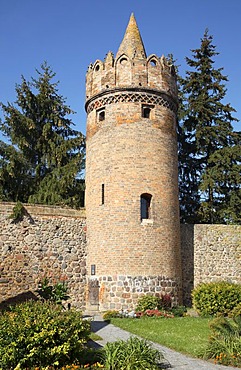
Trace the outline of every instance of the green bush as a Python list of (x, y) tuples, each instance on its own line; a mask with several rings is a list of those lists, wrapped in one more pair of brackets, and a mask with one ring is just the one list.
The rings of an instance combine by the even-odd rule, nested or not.
[(63, 311), (60, 305), (57, 305), (50, 302), (32, 301), (14, 306), (10, 311), (3, 312), (0, 316), (0, 370), (7, 370), (15, 368), (22, 369), (30, 368), (34, 366), (44, 367), (49, 366), (60, 366), (73, 363), (77, 360), (80, 352), (88, 339), (90, 332), (90, 323), (82, 318), (80, 313), (73, 310)]
[(172, 314), (176, 317), (183, 317), (187, 312), (187, 308), (184, 306), (176, 306), (171, 309)]
[(120, 317), (120, 315), (119, 311), (115, 310), (110, 310), (106, 311), (103, 315), (103, 319), (106, 320), (110, 320), (112, 318)]
[(147, 341), (140, 339), (136, 337), (132, 337), (127, 341), (120, 340), (113, 343), (107, 343), (104, 349), (103, 360), (104, 366), (106, 370), (146, 370), (154, 370), (159, 369), (158, 364), (161, 357), (160, 352), (150, 346)]
[(158, 308), (160, 308), (160, 298), (155, 296), (146, 295), (139, 298), (135, 311), (138, 312), (143, 312), (150, 309), (151, 310)]
[(193, 305), (200, 315), (204, 316), (221, 314), (222, 315), (227, 315), (240, 303), (241, 299), (241, 285), (225, 282), (214, 282), (210, 283), (204, 283), (195, 288), (192, 293)]
[(229, 365), (234, 366), (241, 367), (241, 315), (233, 319), (230, 319), (222, 317), (217, 318), (210, 323), (211, 333), (209, 340), (209, 344), (204, 357), (207, 359), (214, 359), (215, 362), (224, 365)]
[(228, 316), (233, 318), (236, 317), (241, 316), (241, 301), (237, 306), (233, 308), (231, 312), (230, 312)]
[(53, 281), (48, 277), (45, 276), (39, 283), (39, 287), (38, 292), (40, 296), (43, 300), (48, 300), (58, 304), (62, 304), (62, 301), (65, 301), (69, 299), (69, 297), (67, 293), (68, 291), (68, 287), (66, 282), (64, 281)]

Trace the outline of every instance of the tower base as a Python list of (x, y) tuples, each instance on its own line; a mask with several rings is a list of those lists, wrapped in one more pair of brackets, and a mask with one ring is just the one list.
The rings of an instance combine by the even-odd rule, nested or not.
[[(157, 296), (170, 295), (173, 306), (182, 304), (182, 300), (181, 279), (162, 276), (137, 276), (123, 275), (113, 276), (110, 275), (106, 276), (99, 276), (89, 280), (89, 297), (92, 297), (91, 286), (98, 287), (98, 300), (93, 301), (87, 299), (88, 312), (90, 310), (96, 311), (98, 308), (100, 312), (108, 310), (133, 310), (137, 305), (139, 298), (145, 295), (152, 295)], [(95, 295), (97, 299), (97, 292), (95, 289)]]

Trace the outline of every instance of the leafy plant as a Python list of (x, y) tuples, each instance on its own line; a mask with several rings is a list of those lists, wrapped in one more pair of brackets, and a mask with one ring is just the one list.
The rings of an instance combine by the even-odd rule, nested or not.
[(169, 294), (162, 294), (160, 298), (160, 307), (165, 310), (170, 310), (172, 307), (172, 296)]
[(156, 296), (146, 295), (139, 298), (138, 303), (135, 310), (138, 311), (143, 312), (149, 309), (151, 309), (149, 310), (155, 309), (160, 307), (160, 298)]
[(209, 344), (207, 349), (205, 353), (205, 357), (209, 359), (210, 358), (223, 365), (228, 365), (241, 367), (241, 316), (238, 317), (231, 319), (220, 317), (211, 322), (210, 326), (212, 333), (209, 340)]
[(184, 306), (176, 306), (172, 308), (171, 311), (173, 315), (177, 317), (181, 317), (184, 316), (187, 311), (187, 308)]
[(120, 317), (120, 315), (119, 311), (115, 310), (109, 310), (107, 311), (103, 314), (103, 318), (104, 320), (108, 320), (115, 317)]
[(62, 301), (66, 301), (69, 297), (67, 293), (68, 291), (67, 283), (65, 281), (51, 282), (50, 278), (46, 277), (44, 277), (40, 282), (38, 292), (40, 296), (43, 300), (49, 300), (53, 302), (58, 304), (62, 304)]
[(103, 359), (104, 365), (106, 370), (154, 370), (159, 368), (158, 363), (162, 357), (158, 351), (150, 346), (146, 340), (140, 339), (136, 337), (132, 337), (126, 341), (120, 340), (113, 343), (107, 343), (104, 348)]
[(241, 285), (225, 282), (214, 282), (210, 283), (203, 283), (193, 290), (192, 295), (194, 308), (198, 311), (199, 314), (203, 316), (212, 315), (219, 315), (217, 314), (227, 315), (240, 303), (241, 299)]
[(31, 301), (13, 307), (8, 311), (4, 312), (0, 317), (0, 348), (1, 370), (7, 370), (15, 368), (22, 369), (30, 368), (34, 366), (44, 367), (49, 366), (62, 366), (73, 363), (78, 360), (79, 353), (83, 348), (88, 339), (90, 332), (90, 323), (86, 320), (82, 320), (81, 313), (73, 310), (63, 311), (60, 305), (53, 304), (52, 302)]
[(233, 308), (231, 312), (230, 312), (228, 316), (232, 318), (239, 316), (241, 316), (241, 303), (240, 303), (235, 307)]

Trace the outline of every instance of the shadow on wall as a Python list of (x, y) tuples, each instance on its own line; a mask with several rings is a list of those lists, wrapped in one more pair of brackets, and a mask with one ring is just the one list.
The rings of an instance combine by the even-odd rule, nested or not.
[(32, 291), (29, 291), (22, 293), (15, 296), (7, 299), (7, 300), (1, 302), (0, 305), (0, 310), (2, 310), (6, 309), (10, 306), (11, 306), (31, 300), (37, 301), (39, 299), (36, 294), (35, 295)]
[(194, 287), (194, 225), (188, 224), (182, 224), (181, 227), (181, 247), (182, 265), (182, 269), (183, 291), (183, 304), (191, 308), (192, 304), (191, 297), (191, 293)]

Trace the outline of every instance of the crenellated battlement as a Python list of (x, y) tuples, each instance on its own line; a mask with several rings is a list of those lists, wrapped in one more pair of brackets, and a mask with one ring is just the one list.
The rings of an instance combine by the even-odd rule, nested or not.
[(169, 64), (164, 56), (158, 58), (154, 53), (147, 57), (137, 57), (134, 55), (132, 59), (128, 55), (123, 54), (114, 59), (113, 53), (109, 52), (104, 60), (105, 61), (96, 60), (94, 64), (90, 64), (86, 77), (86, 103), (95, 96), (102, 93), (110, 91), (116, 88), (133, 88), (157, 90), (167, 94), (175, 100), (177, 96), (176, 79), (175, 71), (173, 66)]

